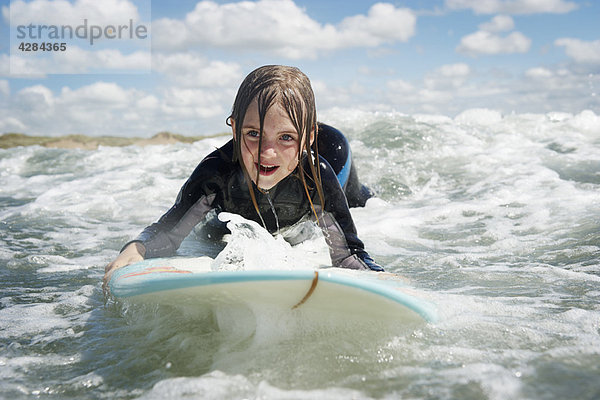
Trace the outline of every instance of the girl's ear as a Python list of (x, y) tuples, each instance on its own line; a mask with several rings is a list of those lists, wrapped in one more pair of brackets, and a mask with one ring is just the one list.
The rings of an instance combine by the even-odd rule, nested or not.
[(229, 123), (227, 124), (231, 126), (233, 139), (234, 141), (236, 140), (235, 127), (235, 121), (230, 117), (228, 121)]
[(315, 129), (313, 128), (310, 133), (310, 146), (312, 146), (314, 142), (315, 136)]

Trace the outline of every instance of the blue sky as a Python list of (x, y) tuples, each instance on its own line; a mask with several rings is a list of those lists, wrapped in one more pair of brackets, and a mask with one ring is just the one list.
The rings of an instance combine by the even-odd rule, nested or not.
[[(320, 114), (326, 117), (333, 110), (455, 116), (471, 108), (489, 108), (506, 114), (563, 112), (575, 114), (588, 109), (600, 114), (600, 3), (595, 1), (553, 0), (478, 0), (398, 1), (292, 0), (228, 1), (73, 0), (2, 0), (0, 59), (0, 132), (20, 132), (36, 135), (86, 134), (147, 137), (164, 130), (190, 135), (210, 134), (228, 129), (224, 124), (240, 81), (255, 67), (266, 64), (285, 64), (299, 66), (312, 80)], [(78, 24), (85, 18), (103, 28), (129, 20), (148, 27), (151, 34), (144, 40), (117, 41), (100, 39), (92, 46), (68, 40), (65, 54), (24, 53), (16, 47), (25, 40), (15, 38), (15, 27), (32, 23), (51, 25)]]

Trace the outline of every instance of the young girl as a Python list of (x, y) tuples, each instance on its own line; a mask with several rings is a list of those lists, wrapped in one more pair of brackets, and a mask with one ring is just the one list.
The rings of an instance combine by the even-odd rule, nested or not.
[[(314, 95), (308, 78), (298, 68), (282, 66), (263, 66), (250, 73), (241, 84), (230, 115), (227, 120), (232, 129), (233, 139), (209, 155), (200, 163), (182, 188), (173, 206), (155, 223), (149, 226), (134, 240), (125, 245), (118, 257), (105, 268), (105, 283), (115, 269), (148, 258), (172, 256), (183, 240), (197, 224), (203, 221), (210, 210), (231, 212), (259, 223), (272, 233), (277, 233), (280, 228), (292, 225), (308, 215), (322, 230), (330, 251), (332, 266), (356, 269), (384, 270), (366, 253), (362, 242), (358, 237), (348, 206), (347, 192), (351, 204), (362, 206), (371, 194), (364, 186), (359, 185), (345, 138), (335, 129), (317, 122)], [(321, 145), (336, 166), (336, 170), (318, 153)]]

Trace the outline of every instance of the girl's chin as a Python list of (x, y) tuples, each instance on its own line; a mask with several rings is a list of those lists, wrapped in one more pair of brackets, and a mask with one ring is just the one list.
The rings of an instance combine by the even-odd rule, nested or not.
[(278, 184), (281, 180), (274, 181), (271, 179), (265, 179), (261, 177), (258, 183), (253, 179), (254, 184), (258, 187), (263, 190), (269, 190), (271, 189)]
[[(263, 182), (263, 180), (260, 180), (258, 185), (256, 186), (263, 190), (269, 190), (276, 186), (278, 182), (270, 183), (272, 182)], [(254, 182), (255, 184), (257, 183), (255, 182)]]

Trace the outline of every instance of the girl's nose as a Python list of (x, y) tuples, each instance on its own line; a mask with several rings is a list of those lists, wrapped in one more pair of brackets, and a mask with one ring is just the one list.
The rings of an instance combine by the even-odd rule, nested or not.
[(264, 138), (263, 137), (263, 141), (261, 145), (261, 156), (267, 156), (267, 157), (276, 155), (276, 152), (275, 145), (274, 141)]

